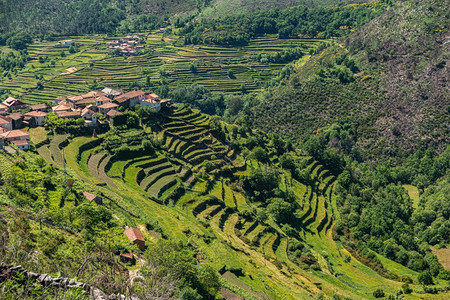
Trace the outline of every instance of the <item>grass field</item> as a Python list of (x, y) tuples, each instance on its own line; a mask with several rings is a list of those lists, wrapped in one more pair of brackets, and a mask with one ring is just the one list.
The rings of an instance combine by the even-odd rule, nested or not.
[(418, 188), (414, 186), (410, 185), (403, 185), (403, 187), (407, 190), (408, 194), (412, 201), (414, 209), (415, 208), (417, 208), (420, 201), (420, 196)]

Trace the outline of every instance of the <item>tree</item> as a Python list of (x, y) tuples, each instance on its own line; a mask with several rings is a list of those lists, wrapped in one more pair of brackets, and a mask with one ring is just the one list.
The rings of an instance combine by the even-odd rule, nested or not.
[(197, 66), (196, 68), (195, 64), (191, 63), (189, 67), (189, 68), (192, 73), (196, 73), (197, 71)]
[(32, 41), (30, 35), (24, 32), (20, 32), (15, 35), (11, 36), (6, 42), (9, 47), (16, 50), (26, 49), (29, 43), (30, 44)]
[(108, 210), (102, 206), (95, 205), (91, 203), (86, 202), (78, 206), (75, 210), (75, 214), (78, 226), (82, 228), (84, 227), (91, 230), (97, 227), (106, 225), (107, 226), (109, 222), (112, 218), (112, 213)]
[(242, 97), (237, 96), (233, 96), (228, 99), (228, 103), (227, 108), (229, 113), (233, 116), (237, 115), (243, 108), (244, 106), (244, 102), (242, 99)]
[(85, 120), (82, 118), (78, 118), (76, 121), (76, 125), (81, 126), (85, 124)]
[(430, 285), (434, 284), (432, 276), (430, 272), (429, 271), (425, 271), (425, 272), (420, 273), (418, 277), (418, 282), (424, 285)]
[(266, 152), (262, 147), (258, 146), (252, 150), (252, 157), (253, 157), (257, 160), (262, 163), (264, 163), (268, 162), (268, 157)]
[(280, 198), (273, 198), (272, 200), (271, 198), (269, 205), (267, 206), (267, 210), (276, 222), (280, 224), (284, 223), (288, 223), (292, 220), (294, 207), (292, 204)]

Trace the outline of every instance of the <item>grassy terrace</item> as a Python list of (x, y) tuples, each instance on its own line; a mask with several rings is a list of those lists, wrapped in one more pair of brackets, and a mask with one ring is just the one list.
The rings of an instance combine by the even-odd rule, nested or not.
[[(229, 178), (225, 178), (201, 175), (207, 174), (204, 160), (213, 155), (217, 156), (216, 161), (205, 161), (218, 171), (223, 166), (231, 166), (235, 177), (248, 176), (253, 168), (258, 168), (258, 162), (247, 160), (245, 169), (235, 170), (231, 164), (221, 159), (219, 155), (229, 153), (224, 145), (212, 136), (208, 142), (198, 139), (198, 135), (210, 135), (208, 129), (191, 120), (205, 120), (197, 111), (181, 107), (163, 126), (165, 134), (165, 147), (152, 156), (141, 156), (117, 161), (93, 142), (97, 138), (87, 137), (77, 137), (68, 140), (66, 135), (49, 136), (50, 144), (41, 143), (47, 140), (47, 134), (41, 130), (31, 130), (31, 140), (43, 144), (38, 151), (46, 161), (62, 167), (62, 148), (64, 148), (66, 166), (69, 172), (91, 183), (118, 206), (134, 215), (128, 222), (140, 225), (148, 220), (156, 220), (166, 234), (172, 238), (192, 241), (201, 248), (204, 255), (215, 269), (242, 269), (244, 275), (236, 275), (226, 271), (222, 277), (233, 285), (241, 287), (257, 298), (263, 298), (264, 294), (274, 298), (302, 299), (311, 294), (325, 293), (330, 296), (335, 293), (355, 299), (370, 298), (373, 291), (379, 288), (389, 291), (400, 289), (402, 283), (385, 278), (363, 264), (344, 248), (340, 241), (333, 240), (332, 233), (335, 222), (340, 219), (334, 194), (335, 178), (322, 165), (308, 157), (311, 183), (307, 184), (294, 180), (287, 171), (283, 172), (280, 188), (292, 190), (301, 208), (300, 212), (302, 229), (298, 235), (310, 249), (311, 254), (317, 262), (315, 268), (309, 268), (294, 261), (289, 251), (290, 237), (270, 218), (260, 222), (252, 215), (243, 215), (250, 205), (244, 192), (231, 183)], [(393, 273), (418, 278), (416, 273), (385, 258), (380, 257), (384, 267)], [(239, 153), (233, 153), (235, 165), (244, 166), (244, 160)], [(193, 132), (182, 139), (178, 133)], [(421, 295), (414, 293), (408, 299), (418, 299)], [(186, 192), (176, 193), (177, 189), (183, 186)], [(350, 257), (350, 262), (343, 261), (346, 256)], [(417, 291), (421, 288), (412, 285)], [(252, 279), (245, 274), (252, 274)]]
[[(254, 58), (260, 53), (265, 54), (274, 53), (295, 47), (304, 46), (306, 51), (317, 46), (320, 40), (291, 39), (279, 40), (274, 34), (255, 39), (247, 46), (239, 47), (195, 46), (183, 45), (182, 38), (175, 36), (164, 36), (165, 42), (161, 42), (162, 34), (154, 33), (147, 37), (146, 51), (144, 55), (126, 58), (120, 57), (111, 57), (105, 45), (105, 36), (87, 37), (71, 37), (79, 46), (80, 52), (70, 54), (68, 50), (54, 47), (57, 42), (47, 42), (31, 44), (28, 49), (31, 59), (24, 69), (11, 79), (4, 78), (0, 83), (4, 88), (10, 90), (11, 94), (30, 103), (36, 103), (47, 100), (53, 99), (58, 96), (65, 96), (88, 91), (90, 85), (99, 82), (104, 86), (123, 87), (134, 81), (144, 85), (148, 75), (153, 83), (161, 79), (162, 74), (170, 85), (198, 83), (214, 91), (232, 92), (239, 91), (243, 85), (248, 91), (259, 90), (267, 80), (275, 76), (284, 64), (265, 64), (257, 62)], [(190, 64), (195, 64), (198, 69), (194, 74), (190, 69)], [(38, 81), (43, 84), (43, 89), (36, 89)], [(48, 58), (44, 63), (39, 62), (39, 57)], [(61, 57), (61, 51), (65, 51), (65, 57)], [(233, 74), (231, 79), (229, 75), (230, 70)]]

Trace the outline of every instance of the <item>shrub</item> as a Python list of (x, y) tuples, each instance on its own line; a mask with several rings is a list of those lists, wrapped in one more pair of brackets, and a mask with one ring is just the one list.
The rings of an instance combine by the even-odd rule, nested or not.
[(381, 298), (385, 297), (385, 294), (383, 290), (382, 289), (378, 289), (373, 292), (373, 296), (376, 298)]
[(408, 294), (412, 293), (412, 289), (410, 287), (408, 283), (404, 283), (402, 286), (402, 290), (404, 294)]

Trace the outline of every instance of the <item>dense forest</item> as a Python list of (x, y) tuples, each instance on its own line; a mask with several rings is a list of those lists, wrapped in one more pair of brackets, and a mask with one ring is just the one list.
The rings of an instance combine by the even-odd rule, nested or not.
[(359, 27), (384, 11), (384, 4), (371, 4), (369, 5), (361, 5), (327, 8), (322, 7), (316, 8), (309, 8), (305, 6), (298, 6), (282, 10), (270, 10), (260, 11), (248, 14), (232, 16), (214, 19), (203, 19), (198, 22), (191, 22), (181, 30), (185, 37), (185, 42), (189, 44), (210, 43), (229, 45), (240, 45), (248, 43), (251, 38), (257, 35), (277, 33), (280, 38), (304, 37), (305, 38), (323, 38), (340, 37)]

